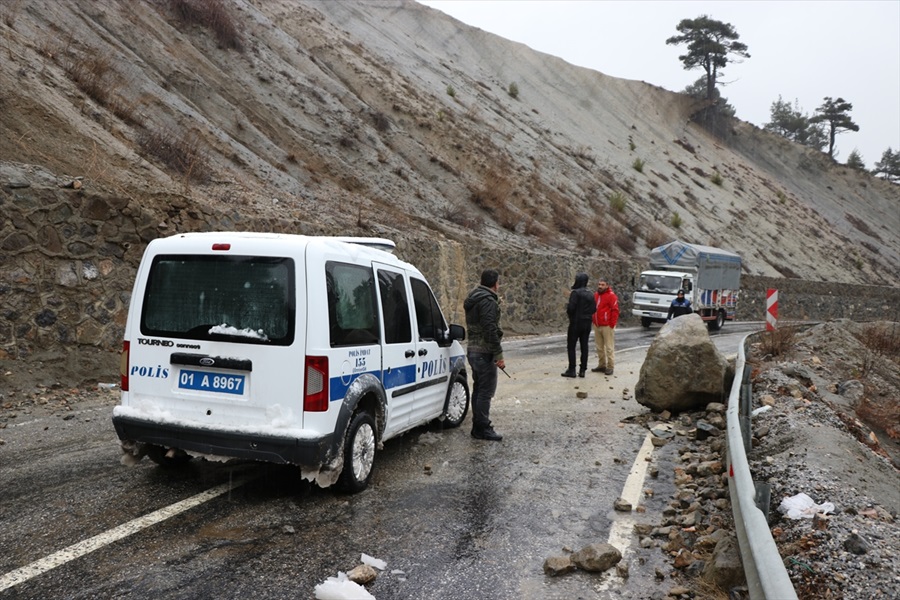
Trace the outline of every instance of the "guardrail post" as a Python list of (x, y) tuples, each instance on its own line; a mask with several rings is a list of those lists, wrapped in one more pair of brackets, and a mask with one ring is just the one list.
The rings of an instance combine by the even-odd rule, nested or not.
[(751, 427), (751, 422), (750, 417), (752, 398), (752, 385), (750, 381), (751, 368), (747, 365), (744, 370), (742, 380), (739, 397), (739, 416), (740, 428), (744, 444), (745, 453), (749, 453), (752, 448)]
[(755, 492), (754, 502), (759, 509), (764, 515), (767, 522), (769, 517), (769, 507), (771, 495), (771, 487), (769, 484), (762, 482), (754, 482)]

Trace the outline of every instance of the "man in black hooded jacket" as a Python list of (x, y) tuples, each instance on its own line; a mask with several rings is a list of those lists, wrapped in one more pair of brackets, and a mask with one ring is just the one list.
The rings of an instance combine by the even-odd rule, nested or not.
[(588, 358), (589, 337), (592, 329), (592, 317), (596, 309), (593, 292), (587, 290), (588, 275), (580, 272), (576, 277), (569, 298), (566, 309), (569, 320), (569, 325), (567, 334), (568, 368), (561, 376), (575, 378), (576, 352), (576, 341), (580, 346), (580, 368), (578, 372), (578, 377), (584, 377), (587, 368)]

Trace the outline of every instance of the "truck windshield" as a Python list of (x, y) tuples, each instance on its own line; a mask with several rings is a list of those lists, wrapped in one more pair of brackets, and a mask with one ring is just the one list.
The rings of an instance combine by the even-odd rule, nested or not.
[(682, 280), (680, 276), (668, 276), (662, 275), (642, 274), (640, 280), (640, 285), (639, 289), (643, 291), (670, 294), (676, 294), (679, 289), (681, 289)]
[(294, 335), (294, 262), (288, 258), (243, 256), (160, 255), (154, 258), (148, 279), (141, 317), (141, 332), (145, 335), (203, 340), (225, 340), (242, 343), (291, 345)]

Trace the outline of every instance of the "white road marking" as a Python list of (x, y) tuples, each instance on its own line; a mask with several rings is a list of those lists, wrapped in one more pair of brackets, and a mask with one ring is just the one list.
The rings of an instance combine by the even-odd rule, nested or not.
[[(623, 488), (621, 498), (630, 503), (634, 509), (638, 506), (649, 462), (653, 449), (651, 438), (652, 434), (648, 432), (642, 445), (639, 450)], [(614, 519), (610, 531), (608, 543), (617, 548), (621, 552), (623, 561), (630, 552), (631, 538), (633, 533), (635, 521), (631, 513), (627, 514), (620, 514)], [(622, 585), (624, 580), (616, 571), (599, 585), (599, 591), (606, 591)]]
[(0, 579), (0, 592), (29, 580), (48, 571), (156, 524), (224, 494), (246, 483), (249, 479), (240, 479), (233, 482), (223, 484), (128, 522), (95, 536), (72, 545), (55, 553), (3, 575)]
[[(653, 451), (652, 434), (648, 432), (632, 466), (630, 473), (625, 482), (621, 497), (635, 508), (639, 505), (650, 457)], [(624, 556), (630, 545), (635, 521), (630, 515), (622, 515), (622, 517), (615, 520), (612, 525), (609, 537), (609, 543), (619, 549)]]

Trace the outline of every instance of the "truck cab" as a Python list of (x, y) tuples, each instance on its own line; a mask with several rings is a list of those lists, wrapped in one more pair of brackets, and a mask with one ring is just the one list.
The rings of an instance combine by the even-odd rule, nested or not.
[(642, 272), (633, 299), (633, 307), (632, 314), (640, 318), (642, 327), (649, 327), (653, 322), (665, 323), (670, 305), (679, 290), (684, 290), (687, 298), (691, 300), (692, 305), (696, 305), (693, 292), (694, 286), (694, 276), (691, 272), (678, 271), (652, 270)]

